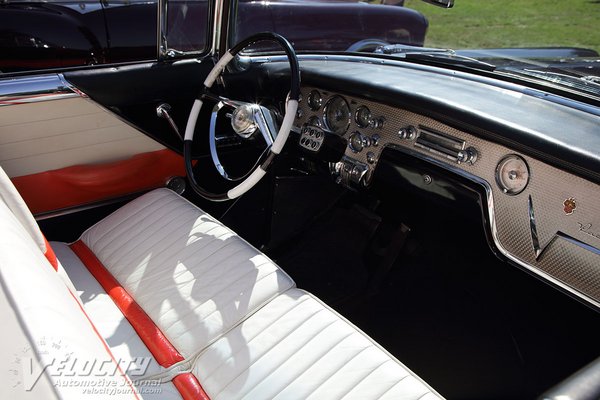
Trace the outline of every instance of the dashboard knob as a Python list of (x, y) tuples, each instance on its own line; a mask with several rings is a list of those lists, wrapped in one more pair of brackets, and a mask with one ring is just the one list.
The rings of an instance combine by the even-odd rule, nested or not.
[(371, 137), (371, 142), (372, 146), (377, 147), (379, 145), (380, 135), (376, 134), (373, 134)]
[(367, 162), (370, 164), (374, 164), (376, 160), (375, 154), (372, 152), (368, 152), (367, 155)]
[(413, 140), (416, 136), (417, 132), (416, 128), (412, 126), (407, 126), (409, 127), (404, 127), (399, 130), (398, 132), (398, 136), (400, 139), (407, 140)]
[(363, 140), (363, 135), (359, 132), (357, 131), (353, 133), (352, 134), (349, 139), (349, 146), (352, 151), (356, 153), (361, 152), (365, 146), (365, 142)]
[(459, 151), (457, 155), (457, 163), (464, 163), (462, 162), (473, 164), (477, 161), (478, 153), (476, 149), (472, 147), (468, 147), (467, 149)]

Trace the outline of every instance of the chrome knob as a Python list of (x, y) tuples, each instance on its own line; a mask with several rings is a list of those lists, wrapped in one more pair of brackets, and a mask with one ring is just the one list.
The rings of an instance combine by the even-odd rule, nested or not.
[(472, 147), (468, 147), (467, 149), (459, 151), (457, 155), (457, 163), (468, 163), (473, 164), (477, 161), (478, 153), (476, 149)]
[(416, 128), (412, 126), (407, 126), (409, 127), (404, 127), (399, 130), (398, 133), (399, 138), (405, 140), (413, 140), (416, 136), (417, 132)]
[(370, 164), (374, 164), (376, 160), (375, 154), (372, 152), (368, 152), (367, 155), (367, 162)]
[(372, 146), (377, 147), (379, 145), (380, 135), (376, 134), (374, 134), (371, 136), (371, 140)]
[(361, 152), (365, 146), (365, 142), (363, 140), (363, 135), (359, 132), (357, 131), (353, 133), (352, 134), (349, 139), (349, 146), (352, 151), (356, 153)]

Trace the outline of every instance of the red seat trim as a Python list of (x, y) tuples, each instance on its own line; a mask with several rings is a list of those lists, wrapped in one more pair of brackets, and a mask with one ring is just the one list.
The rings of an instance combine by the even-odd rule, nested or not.
[(71, 295), (90, 324), (92, 328), (95, 333), (99, 338), (108, 354), (116, 365), (116, 367), (120, 374), (125, 380), (132, 391), (133, 396), (137, 399), (140, 400), (137, 394), (137, 390), (133, 387), (132, 383), (128, 377), (123, 371), (105, 341), (97, 330), (94, 324), (88, 315), (80, 302), (74, 294), (69, 290), (70, 295)]
[(191, 373), (184, 373), (176, 376), (172, 381), (174, 385), (180, 393), (184, 400), (210, 400), (208, 396), (205, 392), (195, 376)]
[[(69, 246), (80, 259), (89, 271), (104, 289), (130, 323), (159, 364), (164, 367), (169, 367), (185, 358), (177, 351), (152, 320), (133, 298), (112, 275), (83, 241), (79, 240)], [(177, 375), (172, 381), (184, 399), (188, 400), (195, 399), (209, 399), (195, 376), (189, 373)]]
[(44, 254), (44, 255), (48, 260), (52, 266), (57, 272), (58, 270), (58, 261), (56, 256), (51, 246), (47, 240), (45, 236), (44, 235), (44, 239), (46, 250)]

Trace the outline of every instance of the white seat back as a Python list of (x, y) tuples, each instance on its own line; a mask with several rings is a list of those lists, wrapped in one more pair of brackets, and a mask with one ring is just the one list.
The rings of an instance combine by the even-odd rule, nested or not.
[(1, 349), (2, 371), (10, 371), (14, 379), (12, 383), (4, 382), (0, 390), (0, 399), (52, 398), (75, 399), (112, 397), (126, 399), (136, 398), (126, 377), (119, 371), (103, 339), (99, 337), (76, 297), (70, 291), (46, 259), (29, 231), (23, 227), (21, 219), (15, 216), (4, 202), (0, 202), (0, 307), (3, 311), (3, 339)]

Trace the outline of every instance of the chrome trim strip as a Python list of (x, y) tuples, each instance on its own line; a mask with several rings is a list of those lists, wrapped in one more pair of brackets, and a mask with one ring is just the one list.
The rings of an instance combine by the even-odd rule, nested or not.
[(539, 240), (535, 218), (535, 214), (534, 213), (532, 196), (530, 194), (528, 197), (528, 209), (530, 228), (531, 237), (536, 260), (538, 260), (542, 253), (544, 249), (542, 249), (540, 245)]
[(73, 90), (72, 86), (65, 81), (60, 74), (49, 74), (45, 75), (31, 76), (19, 78), (0, 79), (0, 106), (6, 106), (32, 103), (62, 99), (74, 97), (78, 97), (80, 94)]
[(213, 9), (214, 11), (213, 30), (212, 42), (210, 54), (214, 56), (219, 56), (219, 46), (220, 44), (223, 25), (224, 11), (224, 0), (215, 0)]
[(168, 5), (167, 0), (158, 0), (157, 7), (157, 60), (161, 61), (168, 58), (167, 29), (167, 25), (168, 21), (167, 16)]
[(600, 255), (600, 249), (598, 248), (583, 242), (559, 231), (555, 235), (555, 237), (559, 237), (569, 242), (585, 249), (595, 254)]
[[(487, 203), (487, 214), (493, 241), (499, 251), (509, 260), (531, 272), (541, 277), (569, 293), (589, 304), (600, 309), (600, 302), (597, 301), (569, 286), (543, 271), (521, 260), (514, 256), (503, 247), (499, 239), (495, 217), (493, 194), (490, 184), (485, 180), (453, 166), (408, 148), (393, 144), (386, 144), (385, 146), (438, 166), (482, 186), (485, 190)], [(589, 245), (584, 244), (573, 238), (567, 238), (559, 232), (555, 238), (559, 236), (564, 238), (575, 244), (583, 244), (583, 247), (598, 254), (600, 251), (591, 250)]]
[(36, 214), (34, 216), (36, 221), (40, 221), (57, 217), (68, 215), (79, 212), (101, 207), (106, 206), (117, 203), (124, 202), (128, 202), (148, 192), (150, 190), (146, 190), (110, 199), (78, 206), (72, 207)]
[(600, 256), (600, 249), (572, 237), (560, 231), (556, 232), (544, 247), (541, 247), (538, 236), (533, 207), (532, 195), (529, 195), (528, 202), (529, 217), (532, 241), (536, 260), (539, 260), (543, 254), (557, 238), (561, 238), (571, 243), (596, 254)]

